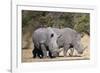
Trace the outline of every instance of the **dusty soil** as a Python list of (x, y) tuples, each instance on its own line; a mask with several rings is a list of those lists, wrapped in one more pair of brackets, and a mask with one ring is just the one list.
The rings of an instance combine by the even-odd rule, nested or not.
[(89, 60), (90, 58), (90, 37), (87, 35), (85, 35), (81, 40), (82, 43), (84, 47), (86, 47), (85, 51), (84, 52), (81, 56), (79, 55), (78, 54), (76, 51), (74, 51), (73, 56), (69, 56), (69, 54), (67, 57), (63, 57), (63, 53), (62, 52), (59, 54), (60, 56), (52, 59), (48, 57), (48, 58), (43, 59), (37, 58), (33, 59), (35, 58), (32, 58), (32, 49), (22, 49), (22, 62), (38, 62), (51, 61), (63, 61), (76, 60)]

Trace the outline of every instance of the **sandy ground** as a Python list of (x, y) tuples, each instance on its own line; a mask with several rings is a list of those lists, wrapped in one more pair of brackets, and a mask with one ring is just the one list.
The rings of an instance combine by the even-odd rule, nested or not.
[[(38, 57), (34, 59), (33, 57), (32, 59), (32, 49), (22, 49), (22, 62), (39, 62), (52, 61), (63, 61), (76, 60), (89, 60), (90, 58), (90, 37), (87, 35), (85, 35), (82, 39), (81, 41), (84, 47), (86, 47), (85, 51), (84, 52), (81, 56), (78, 55), (76, 51), (74, 51), (73, 56), (69, 56), (69, 54), (67, 57), (63, 57), (63, 53), (62, 52), (59, 54), (60, 56), (52, 59), (48, 57), (49, 58), (42, 59), (38, 58)], [(70, 52), (70, 51), (69, 50), (69, 52)]]

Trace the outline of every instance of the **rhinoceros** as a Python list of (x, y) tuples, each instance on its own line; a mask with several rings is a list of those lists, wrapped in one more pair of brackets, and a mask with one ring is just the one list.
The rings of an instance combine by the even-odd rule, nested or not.
[(49, 51), (49, 55), (50, 57), (54, 57), (56, 55), (58, 48), (57, 41), (56, 43), (58, 35), (53, 31), (51, 27), (47, 27), (49, 28), (39, 28), (33, 32), (32, 39), (34, 44), (34, 48), (32, 52), (33, 53), (33, 57), (35, 58), (37, 54), (40, 58), (42, 58), (45, 57), (43, 58), (47, 57), (47, 51)]
[(71, 54), (69, 55), (72, 55), (75, 48), (76, 50), (79, 54), (82, 54), (84, 50), (84, 49), (81, 42), (81, 35), (77, 32), (74, 30), (70, 28), (62, 28), (64, 29), (53, 28), (54, 32), (55, 32), (60, 35), (57, 39), (57, 44), (59, 48), (57, 49), (62, 48), (63, 48), (64, 52), (63, 50), (64, 54), (64, 56), (68, 56), (66, 55), (68, 50), (70, 49), (71, 50)]
[[(55, 38), (54, 36), (54, 40), (49, 39), (53, 42), (49, 42), (52, 44), (56, 43), (57, 47), (58, 48), (51, 48), (52, 45), (47, 45), (46, 43), (48, 42), (42, 43), (41, 44), (40, 40), (37, 46), (40, 46), (41, 46), (47, 49), (43, 50), (45, 49), (41, 49), (38, 47), (40, 49), (38, 51), (37, 48), (37, 47), (36, 48), (35, 50), (34, 48), (33, 52), (36, 50), (37, 50), (37, 52), (34, 53), (37, 53), (40, 58), (44, 56), (44, 53), (41, 51), (45, 51), (45, 53), (48, 49), (49, 53), (49, 56), (52, 57), (52, 54), (55, 54), (55, 56), (58, 56), (58, 54), (61, 50), (62, 52), (62, 49), (59, 48), (63, 48), (64, 52), (63, 50), (64, 53), (64, 55), (65, 57), (67, 52), (70, 48), (71, 52), (70, 56), (71, 55), (72, 55), (75, 48), (79, 54), (82, 54), (84, 50), (82, 45), (81, 42), (81, 35), (77, 32), (74, 30), (70, 28), (65, 28), (61, 29), (55, 28), (49, 28), (53, 30), (52, 31), (56, 36)], [(38, 37), (40, 35), (39, 31), (37, 36), (35, 33), (34, 35)], [(41, 37), (37, 38), (38, 39), (44, 40), (42, 39), (44, 38)], [(44, 36), (44, 34), (42, 34), (44, 32), (41, 32), (41, 35), (42, 36)], [(50, 32), (52, 32), (50, 31), (48, 34), (51, 34)], [(37, 45), (35, 43), (35, 46)], [(39, 30), (42, 28), (38, 29)], [(46, 31), (45, 29), (44, 31)], [(50, 35), (52, 36), (54, 35)], [(35, 42), (36, 40), (35, 38)]]

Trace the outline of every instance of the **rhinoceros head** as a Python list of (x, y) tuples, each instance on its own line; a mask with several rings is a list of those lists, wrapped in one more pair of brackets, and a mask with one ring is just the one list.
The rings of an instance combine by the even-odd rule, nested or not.
[(85, 49), (84, 47), (83, 49), (83, 46), (81, 42), (81, 36), (82, 35), (78, 34), (75, 41), (74, 42), (75, 49), (76, 49), (79, 54), (82, 54)]
[(55, 33), (51, 27), (48, 27), (47, 30), (47, 35), (48, 35), (47, 39), (48, 37), (47, 41), (50, 52), (51, 50), (52, 55), (55, 55), (57, 52), (58, 47), (57, 42), (58, 35)]

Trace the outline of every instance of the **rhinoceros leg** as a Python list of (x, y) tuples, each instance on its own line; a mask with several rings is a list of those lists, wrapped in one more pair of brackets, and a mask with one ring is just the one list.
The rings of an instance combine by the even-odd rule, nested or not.
[(46, 58), (47, 56), (47, 50), (44, 44), (39, 45), (41, 46), (40, 50), (41, 49), (43, 53), (43, 58)]
[(37, 58), (36, 57), (37, 50), (35, 49), (33, 49), (32, 54), (33, 54), (33, 58)]
[(38, 49), (38, 53), (37, 54), (39, 58), (43, 58), (43, 53), (41, 49)]
[(73, 56), (74, 48), (73, 44), (70, 43), (69, 51), (70, 50), (69, 56)]
[(68, 56), (67, 55), (68, 50), (70, 46), (70, 45), (65, 43), (64, 46), (64, 52), (63, 50), (64, 54), (64, 57)]
[(38, 48), (34, 45), (34, 48), (32, 52), (33, 56), (33, 58), (36, 58), (36, 56), (38, 52)]
[(43, 54), (42, 50), (34, 46), (34, 48), (32, 52), (33, 56), (33, 58), (36, 58), (38, 56), (40, 58), (44, 57), (43, 56)]
[(70, 51), (69, 56), (73, 56), (74, 48), (69, 48)]

